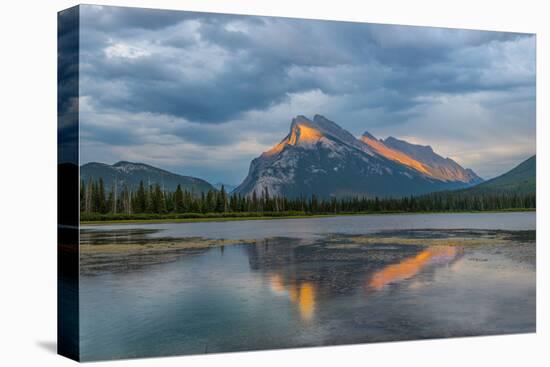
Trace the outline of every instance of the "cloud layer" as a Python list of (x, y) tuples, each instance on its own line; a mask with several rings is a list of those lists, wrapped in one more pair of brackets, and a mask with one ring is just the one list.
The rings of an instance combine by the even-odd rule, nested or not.
[(381, 138), (391, 135), (426, 144), (488, 178), (501, 173), (535, 152), (535, 37), (525, 34), (323, 21), (91, 6), (81, 6), (81, 101), (82, 162), (93, 161), (114, 162), (121, 159), (146, 162), (181, 173), (202, 177), (213, 182), (240, 183), (246, 174), (250, 160), (280, 140), (288, 131), (291, 118), (298, 114), (323, 114), (357, 135), (366, 130)]

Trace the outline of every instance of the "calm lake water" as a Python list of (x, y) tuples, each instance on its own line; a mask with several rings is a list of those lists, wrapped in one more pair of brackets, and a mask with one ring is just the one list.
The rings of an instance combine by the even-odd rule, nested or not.
[(263, 220), (216, 222), (182, 223), (105, 225), (98, 228), (94, 226), (82, 227), (89, 229), (112, 230), (133, 228), (161, 230), (157, 234), (151, 236), (195, 237), (237, 239), (254, 239), (270, 237), (317, 237), (324, 234), (336, 233), (357, 234), (364, 234), (384, 230), (407, 229), (422, 229), (426, 228), (437, 229), (493, 229), (516, 230), (534, 230), (536, 225), (536, 216), (534, 212), (516, 213), (491, 213), (457, 214), (371, 215), (343, 216), (319, 218)]
[[(158, 262), (144, 261), (143, 265), (122, 270), (115, 266), (96, 273), (83, 273), (80, 278), (81, 358), (87, 360), (190, 354), (463, 336), (534, 332), (536, 324), (535, 244), (532, 237), (520, 231), (535, 230), (535, 213), (392, 215), (253, 221), (102, 226), (85, 227), (81, 238), (91, 244), (107, 243), (114, 235), (154, 243), (160, 239), (197, 237), (218, 239), (257, 240), (252, 243), (180, 251), (168, 258), (161, 254)], [(92, 257), (85, 264), (93, 264), (96, 258)]]

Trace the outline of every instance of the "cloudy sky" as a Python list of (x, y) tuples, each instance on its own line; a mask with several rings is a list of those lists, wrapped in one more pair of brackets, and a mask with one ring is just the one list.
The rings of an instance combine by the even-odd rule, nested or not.
[(238, 184), (247, 174), (250, 160), (280, 141), (288, 132), (292, 117), (299, 114), (310, 116), (322, 114), (359, 137), (365, 130), (380, 138), (392, 136), (433, 147), (435, 151), (473, 169), (486, 179), (506, 171), (535, 153), (535, 36), (525, 34), (291, 19), (90, 6), (81, 8), (80, 95), (81, 163), (96, 161), (111, 163), (121, 160), (142, 162), (183, 174), (197, 176), (211, 181)]

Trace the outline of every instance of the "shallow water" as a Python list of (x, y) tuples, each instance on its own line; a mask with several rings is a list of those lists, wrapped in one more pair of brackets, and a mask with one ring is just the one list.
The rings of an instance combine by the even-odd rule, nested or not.
[[(118, 268), (81, 276), (80, 285), (82, 360), (88, 360), (218, 352), (478, 335), (535, 332), (535, 241), (493, 230), (534, 230), (534, 213), (507, 213), (501, 214), (396, 215), (235, 222), (116, 226), (102, 226), (83, 231), (83, 239), (92, 243), (122, 231), (146, 230), (132, 236), (156, 242), (159, 238), (200, 236), (213, 238), (258, 239), (254, 244), (241, 244), (179, 252), (167, 261), (135, 267), (125, 271)], [(478, 240), (475, 245), (457, 245), (457, 240)], [(453, 228), (487, 229), (482, 231), (458, 231)], [(370, 234), (369, 243), (364, 243), (362, 234)], [(424, 231), (407, 231), (416, 228), (432, 228)]]

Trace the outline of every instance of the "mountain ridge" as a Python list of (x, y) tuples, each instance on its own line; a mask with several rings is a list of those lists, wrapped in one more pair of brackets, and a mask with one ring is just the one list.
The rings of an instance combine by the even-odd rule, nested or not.
[(432, 177), (449, 181), (460, 181), (471, 184), (476, 184), (480, 183), (484, 180), (476, 174), (471, 168), (464, 168), (450, 158), (441, 156), (434, 152), (432, 147), (409, 143), (404, 140), (398, 139), (391, 136), (382, 141), (385, 145), (404, 154), (414, 160), (422, 163), (427, 168), (428, 172)]

